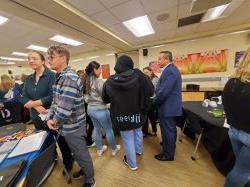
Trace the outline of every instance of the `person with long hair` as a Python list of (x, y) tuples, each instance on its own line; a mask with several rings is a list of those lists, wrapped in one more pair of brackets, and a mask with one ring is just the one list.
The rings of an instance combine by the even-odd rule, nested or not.
[(249, 119), (250, 111), (250, 47), (245, 52), (239, 66), (236, 70), (234, 74), (225, 85), (222, 95), (222, 101), (226, 116), (227, 122), (230, 126), (228, 133), (231, 141), (234, 154), (236, 159), (235, 164), (231, 171), (228, 174), (225, 181), (225, 187), (241, 187), (250, 186), (250, 117)]
[(101, 134), (101, 129), (103, 128), (105, 132), (106, 136), (106, 138), (112, 151), (112, 156), (115, 156), (120, 149), (120, 145), (116, 145), (115, 140), (115, 139), (112, 127), (112, 123), (110, 118), (110, 114), (109, 110), (108, 105), (103, 102), (102, 97), (102, 91), (104, 82), (103, 80), (99, 78), (101, 73), (101, 68), (99, 63), (95, 61), (91, 61), (88, 65), (85, 70), (87, 76), (85, 84), (86, 84), (86, 89), (87, 101), (88, 105), (87, 112), (91, 119), (93, 123), (94, 127), (94, 140), (96, 145), (97, 151), (98, 156), (101, 156), (107, 149), (107, 145), (103, 145), (102, 143)]
[[(88, 147), (93, 147), (95, 146), (95, 142), (93, 140), (92, 136), (94, 127), (91, 119), (87, 113), (87, 111), (86, 113), (86, 123), (87, 127), (86, 125), (87, 133), (86, 142)], [(84, 70), (78, 70), (77, 73), (78, 77), (79, 76), (83, 83), (84, 83), (85, 83), (86, 78), (87, 78), (87, 76)], [(87, 110), (87, 105), (88, 107), (86, 100), (85, 103), (85, 110), (86, 112)], [(86, 93), (86, 89), (82, 89), (84, 90), (84, 96)], [(85, 86), (85, 84), (84, 84), (84, 88)]]
[[(48, 114), (47, 109), (49, 109), (51, 105), (53, 94), (52, 85), (55, 83), (56, 77), (55, 73), (53, 72), (45, 66), (45, 58), (43, 54), (37, 51), (30, 51), (28, 54), (28, 63), (30, 68), (34, 70), (34, 73), (28, 76), (25, 81), (23, 91), (23, 95), (22, 100), (25, 108), (29, 109), (30, 113), (30, 117), (34, 125), (37, 130), (48, 130), (39, 116), (39, 114)], [(73, 164), (73, 157), (71, 156), (71, 152), (65, 140), (61, 135), (58, 139), (58, 144), (62, 153), (63, 161), (65, 167), (69, 172), (72, 168)]]
[(21, 97), (22, 95), (21, 91), (21, 87), (16, 83), (15, 82), (9, 75), (3, 74), (5, 75), (1, 75), (0, 80), (0, 102), (6, 102), (21, 103)]
[[(152, 128), (152, 134), (150, 133), (148, 133), (148, 119), (146, 122), (143, 127), (143, 132), (144, 136), (150, 135), (155, 136), (157, 135), (157, 108), (153, 100), (152, 98), (152, 100), (151, 107), (148, 113), (148, 118), (150, 121)], [(154, 87), (154, 91), (156, 88), (156, 86), (159, 80), (159, 79), (154, 73), (150, 67), (146, 67), (142, 69), (145, 75), (147, 75), (150, 80), (151, 80)]]

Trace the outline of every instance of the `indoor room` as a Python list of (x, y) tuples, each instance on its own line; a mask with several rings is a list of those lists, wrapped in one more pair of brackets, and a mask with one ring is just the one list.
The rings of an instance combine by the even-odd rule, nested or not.
[(250, 185), (250, 111), (250, 0), (70, 0), (0, 0), (0, 186), (33, 187), (37, 186), (48, 187), (70, 186), (99, 187), (149, 187), (153, 186), (162, 187), (246, 187)]

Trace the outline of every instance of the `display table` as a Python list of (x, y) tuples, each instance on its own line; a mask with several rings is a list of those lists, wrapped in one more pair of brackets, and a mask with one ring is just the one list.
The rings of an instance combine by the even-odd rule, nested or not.
[[(225, 175), (231, 170), (233, 166), (235, 161), (235, 157), (233, 152), (231, 143), (228, 134), (228, 128), (224, 127), (224, 122), (225, 118), (223, 117), (213, 117), (211, 113), (207, 112), (209, 111), (213, 109), (214, 108), (208, 107), (204, 107), (202, 106), (202, 102), (198, 102), (192, 101), (194, 102), (183, 102), (183, 107), (184, 111), (187, 110), (197, 115), (197, 117), (206, 122), (206, 126), (205, 124), (203, 128), (204, 128), (202, 141), (205, 147), (208, 151), (210, 154), (215, 165), (220, 172), (224, 175)], [(223, 109), (223, 106), (219, 106), (220, 109)]]
[(24, 185), (28, 187), (29, 186), (36, 186), (44, 181), (48, 175), (52, 170), (54, 165), (55, 160), (56, 152), (55, 140), (52, 134), (48, 133), (48, 134), (40, 149), (37, 151), (32, 152), (28, 153), (15, 157), (10, 158), (6, 158), (0, 165), (0, 169), (4, 168), (19, 161), (24, 160), (26, 161), (26, 164), (22, 171), (16, 180), (15, 185), (16, 186), (22, 186)]

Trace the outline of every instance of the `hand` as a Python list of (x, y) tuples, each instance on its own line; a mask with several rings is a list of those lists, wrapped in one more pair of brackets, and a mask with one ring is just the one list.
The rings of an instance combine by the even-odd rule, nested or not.
[(34, 101), (30, 100), (24, 105), (24, 107), (29, 109), (33, 107), (33, 102)]
[(49, 129), (57, 131), (58, 129), (53, 126), (55, 126), (55, 122), (52, 120), (48, 120), (47, 123), (47, 125)]
[(42, 106), (37, 106), (33, 108), (39, 113), (42, 114), (44, 114), (44, 115), (48, 113), (46, 109)]

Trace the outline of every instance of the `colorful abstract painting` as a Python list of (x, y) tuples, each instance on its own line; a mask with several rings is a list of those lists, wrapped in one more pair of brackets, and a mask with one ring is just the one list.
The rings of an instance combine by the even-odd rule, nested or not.
[(190, 54), (184, 55), (174, 56), (173, 61), (173, 62), (178, 68), (181, 74), (198, 74), (202, 73), (221, 72), (225, 72), (227, 67), (228, 57), (228, 49), (223, 49), (221, 50), (216, 50), (203, 52)]
[(104, 64), (106, 65), (101, 65), (102, 71), (102, 75), (103, 79), (108, 79), (110, 75), (110, 68), (109, 64)]

